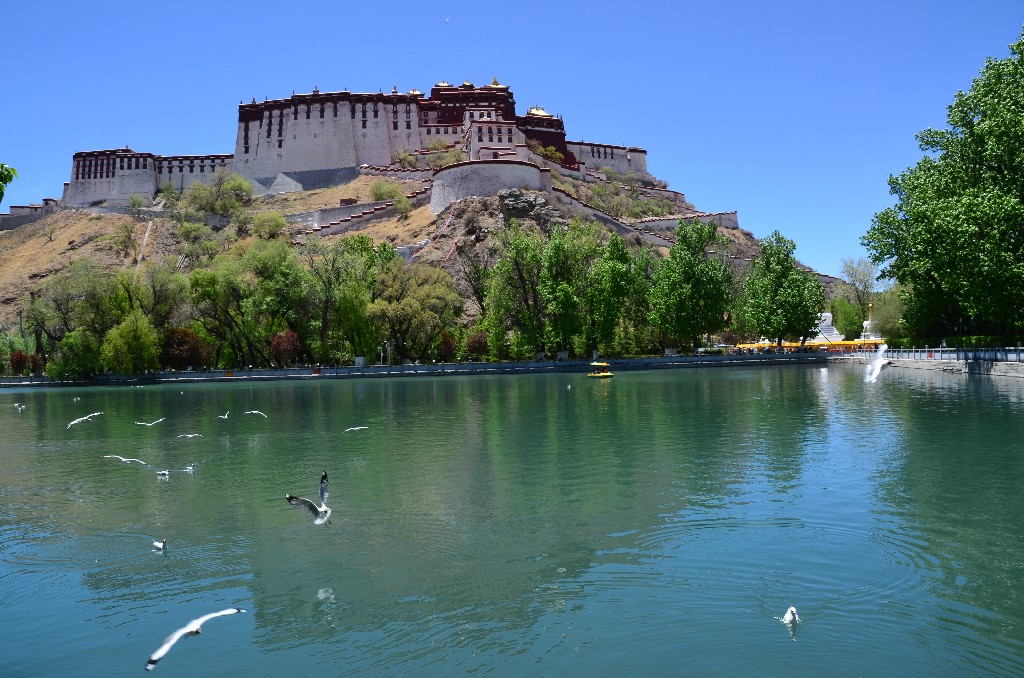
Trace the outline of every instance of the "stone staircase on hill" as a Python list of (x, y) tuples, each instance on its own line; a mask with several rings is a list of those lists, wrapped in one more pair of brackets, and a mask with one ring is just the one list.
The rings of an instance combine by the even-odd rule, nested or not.
[[(351, 214), (332, 221), (326, 224), (315, 224), (305, 229), (291, 240), (293, 245), (300, 245), (304, 236), (318, 235), (322, 236), (342, 233), (360, 228), (372, 221), (393, 214), (394, 210), (394, 201), (386, 201), (381, 204), (367, 205), (365, 209), (355, 211)], [(428, 199), (431, 188), (428, 184), (405, 195), (410, 201), (421, 202), (426, 198)]]

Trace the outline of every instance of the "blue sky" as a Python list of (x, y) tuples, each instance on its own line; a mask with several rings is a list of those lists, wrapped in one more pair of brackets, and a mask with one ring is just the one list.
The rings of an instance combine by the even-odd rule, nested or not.
[(503, 3), (335, 3), (181, 2), (14, 3), (4, 10), (3, 73), (0, 101), (0, 161), (15, 167), (21, 176), (9, 187), (1, 209), (60, 196), (75, 151), (125, 146), (157, 154), (232, 153), (239, 100), (285, 97), (314, 89), (359, 91), (427, 89), (436, 81), (487, 83), (495, 76), (514, 90), (519, 113), (535, 103), (564, 118), (569, 138), (646, 147), (649, 169), (705, 211), (738, 211), (740, 225), (761, 238), (776, 229), (797, 243), (796, 257), (823, 273), (839, 274), (841, 258), (865, 256), (859, 241), (877, 211), (893, 203), (886, 181), (922, 157), (913, 135), (928, 127), (944, 127), (946, 108), (958, 90), (967, 90), (987, 57), (1004, 58), (1024, 26), (1024, 2), (939, 2)]

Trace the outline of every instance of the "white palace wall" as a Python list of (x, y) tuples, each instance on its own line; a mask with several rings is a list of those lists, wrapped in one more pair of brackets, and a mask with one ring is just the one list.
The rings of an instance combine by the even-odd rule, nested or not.
[(634, 172), (643, 175), (648, 174), (646, 158), (646, 151), (640, 148), (575, 141), (566, 141), (569, 150), (575, 155), (578, 162), (583, 163), (591, 170), (599, 170), (603, 167), (607, 166), (620, 173)]
[(551, 171), (526, 162), (519, 161), (487, 160), (461, 162), (439, 169), (434, 173), (431, 194), (430, 211), (439, 214), (454, 201), (468, 197), (497, 195), (498, 191), (507, 188), (517, 188), (541, 191), (552, 191)]

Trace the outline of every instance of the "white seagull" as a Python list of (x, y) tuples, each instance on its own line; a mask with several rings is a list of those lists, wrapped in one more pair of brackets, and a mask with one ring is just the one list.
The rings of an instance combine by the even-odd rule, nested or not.
[(164, 550), (167, 542), (166, 538), (160, 541), (154, 541), (152, 544), (155, 550), (162, 551)]
[(166, 638), (162, 646), (153, 653), (145, 665), (146, 670), (152, 670), (160, 659), (169, 651), (178, 640), (187, 635), (198, 635), (202, 633), (201, 625), (209, 620), (218, 617), (238, 613), (243, 613), (247, 611), (239, 608), (231, 608), (208, 614), (193, 620), (183, 627), (178, 629)]
[(246, 411), (245, 414), (249, 414), (260, 415), (266, 418), (268, 418), (266, 414), (260, 411), (256, 410), (249, 410), (251, 411)]
[(170, 470), (160, 470), (156, 472), (158, 479), (169, 479), (170, 474)]
[(164, 420), (166, 418), (161, 418), (151, 423), (141, 422), (135, 422), (137, 425), (152, 426)]
[(324, 471), (321, 478), (320, 485), (320, 505), (318, 506), (311, 500), (286, 494), (286, 500), (295, 507), (309, 511), (315, 519), (314, 524), (319, 525), (329, 523), (329, 519), (331, 514), (331, 510), (325, 503), (328, 496), (328, 491), (329, 485), (327, 472)]
[(784, 624), (791, 625), (795, 623), (799, 625), (800, 621), (798, 616), (796, 608), (794, 606), (790, 606), (781, 620)]
[(69, 429), (74, 425), (82, 422), (91, 420), (92, 417), (97, 416), (103, 414), (103, 412), (96, 412), (74, 420), (69, 423), (67, 427)]
[(229, 414), (229, 411), (222, 415), (217, 415), (217, 417), (215, 418), (222, 419), (227, 419)]
[(196, 433), (191, 433), (189, 434), (181, 434), (177, 437), (180, 438), (187, 438), (200, 437), (204, 437), (200, 434)]
[(197, 465), (194, 461), (193, 463), (187, 464), (184, 470), (186, 472), (191, 474), (195, 474)]
[(139, 459), (135, 458), (125, 458), (118, 455), (103, 455), (103, 458), (116, 458), (124, 463), (128, 463), (137, 462), (143, 465), (148, 465), (147, 463)]
[(344, 432), (363, 430), (369, 428), (366, 426), (358, 426), (356, 427), (351, 427), (345, 430)]

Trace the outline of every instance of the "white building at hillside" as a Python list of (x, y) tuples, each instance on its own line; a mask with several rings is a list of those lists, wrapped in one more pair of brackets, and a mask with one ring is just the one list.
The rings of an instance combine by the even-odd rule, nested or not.
[(257, 193), (305, 190), (343, 183), (355, 177), (361, 165), (390, 166), (399, 150), (412, 152), (444, 146), (461, 150), (469, 160), (530, 159), (533, 148), (561, 154), (560, 167), (582, 173), (607, 167), (619, 172), (648, 177), (645, 149), (579, 141), (567, 141), (563, 121), (539, 107), (530, 107), (525, 115), (517, 115), (512, 90), (496, 81), (478, 88), (468, 81), (456, 86), (443, 81), (436, 84), (427, 96), (418, 90), (366, 93), (318, 91), (260, 102), (240, 103), (234, 154), (167, 156), (136, 152), (129, 148), (76, 152), (61, 204), (66, 207), (127, 204), (133, 194), (149, 201), (168, 181), (180, 191), (195, 181), (208, 181), (215, 171), (232, 170), (252, 180)]

